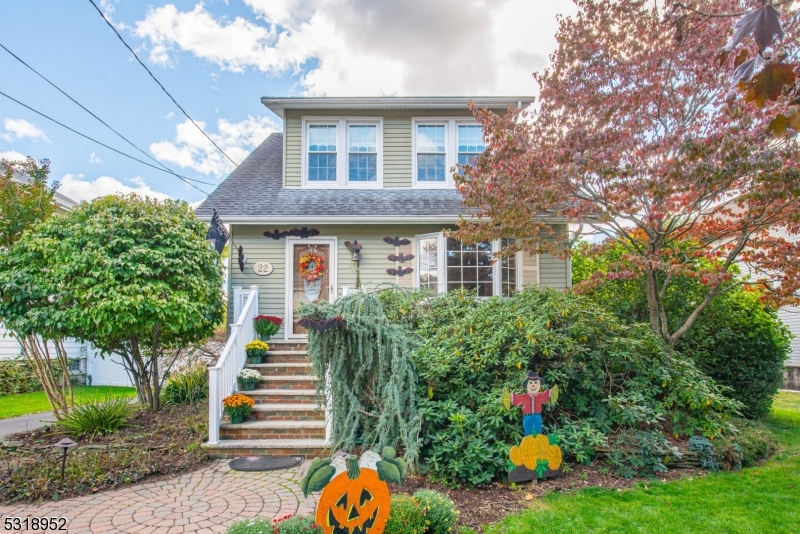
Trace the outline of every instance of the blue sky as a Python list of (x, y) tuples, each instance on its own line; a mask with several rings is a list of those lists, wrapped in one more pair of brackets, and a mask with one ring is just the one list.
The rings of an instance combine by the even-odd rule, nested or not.
[[(537, 90), (529, 74), (546, 66), (548, 56), (555, 46), (556, 15), (575, 12), (570, 0), (221, 0), (158, 2), (96, 0), (131, 46), (189, 114), (239, 163), (270, 132), (282, 129), (280, 121), (260, 104), (260, 96), (341, 95), (531, 95)], [(33, 0), (5, 3), (0, 10), (0, 42), (159, 161), (177, 173), (217, 185), (234, 168), (186, 119), (118, 40), (87, 0)], [(175, 178), (93, 144), (0, 96), (0, 157), (11, 159), (27, 156), (51, 159), (51, 177), (61, 183), (61, 192), (80, 201), (115, 192), (131, 192), (198, 202), (205, 196)], [(83, 133), (144, 160), (142, 156), (0, 48), (0, 90)], [(197, 185), (209, 193), (216, 185)]]

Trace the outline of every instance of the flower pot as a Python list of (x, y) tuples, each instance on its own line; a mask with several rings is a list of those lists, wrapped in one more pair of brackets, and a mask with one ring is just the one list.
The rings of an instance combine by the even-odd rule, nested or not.
[(270, 340), (271, 336), (272, 335), (259, 334), (259, 338), (260, 340), (265, 342)]
[(261, 364), (262, 360), (262, 358), (259, 354), (259, 356), (248, 356), (247, 360), (248, 364)]
[(239, 424), (244, 422), (245, 416), (241, 414), (237, 415), (232, 415), (231, 418), (231, 423), (234, 424)]
[(255, 389), (256, 383), (252, 382), (246, 382), (240, 384), (240, 390), (245, 391), (252, 391)]

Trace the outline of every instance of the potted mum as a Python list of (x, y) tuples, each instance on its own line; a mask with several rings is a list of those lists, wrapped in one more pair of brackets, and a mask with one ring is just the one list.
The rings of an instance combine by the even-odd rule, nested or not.
[(237, 376), (237, 380), (242, 391), (251, 391), (255, 389), (255, 385), (261, 380), (261, 374), (257, 370), (246, 368), (239, 372)]
[(226, 412), (231, 417), (231, 423), (238, 424), (243, 422), (246, 417), (250, 414), (251, 410), (255, 403), (253, 399), (245, 395), (236, 393), (223, 399), (223, 405)]
[(245, 346), (248, 364), (260, 364), (266, 355), (269, 348), (268, 344), (259, 340), (254, 340)]
[(276, 334), (282, 324), (282, 318), (275, 316), (259, 315), (254, 318), (254, 328), (262, 341), (268, 341), (272, 335)]

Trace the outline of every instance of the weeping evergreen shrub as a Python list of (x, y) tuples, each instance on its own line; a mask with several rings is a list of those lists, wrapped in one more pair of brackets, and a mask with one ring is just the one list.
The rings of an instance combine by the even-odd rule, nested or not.
[[(332, 449), (351, 450), (358, 444), (367, 449), (382, 450), (385, 445), (403, 449), (405, 462), (412, 470), (418, 459), (421, 418), (417, 400), (417, 374), (413, 358), (413, 351), (419, 343), (419, 338), (407, 325), (392, 321), (387, 317), (380, 299), (373, 293), (356, 292), (332, 303), (323, 302), (301, 306), (299, 312), (300, 316), (320, 320), (342, 317), (347, 325), (321, 331), (309, 330), (308, 351), (316, 376), (320, 377), (317, 387), (320, 398), (332, 397)], [(330, 381), (330, 390), (326, 393), (326, 375)]]

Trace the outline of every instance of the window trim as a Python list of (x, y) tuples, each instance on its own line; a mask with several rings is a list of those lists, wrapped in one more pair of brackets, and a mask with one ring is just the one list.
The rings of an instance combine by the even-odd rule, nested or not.
[[(383, 187), (383, 117), (346, 117), (302, 116), (302, 125), (301, 187), (308, 189), (336, 189), (340, 188), (363, 189), (378, 189)], [(309, 181), (308, 176), (309, 143), (310, 137), (308, 128), (312, 125), (337, 125), (337, 150), (336, 154), (337, 174), (337, 181), (325, 182)], [(349, 181), (349, 125), (369, 125), (377, 127), (377, 163), (377, 174), (375, 182)]]
[[(412, 180), (412, 188), (427, 189), (455, 189), (455, 184), (452, 171), (456, 166), (458, 158), (458, 125), (481, 125), (473, 118), (431, 117), (412, 117), (411, 124), (412, 152), (411, 156)], [(445, 125), (445, 182), (438, 182), (418, 181), (417, 158), (417, 125)]]
[[(420, 289), (420, 248), (419, 241), (423, 239), (437, 238), (437, 263), (438, 267), (437, 288), (437, 293), (442, 294), (447, 292), (447, 277), (446, 254), (447, 239), (442, 232), (415, 235), (413, 240), (414, 270), (413, 287)], [(503, 299), (502, 292), (502, 262), (499, 258), (492, 266), (492, 274), (493, 278), (492, 289), (493, 296), (499, 296)], [(522, 287), (522, 251), (517, 251), (514, 256), (515, 262), (515, 291), (520, 291)], [(492, 255), (500, 250), (501, 239), (491, 240), (492, 248)], [(478, 297), (484, 299), (489, 297)]]

